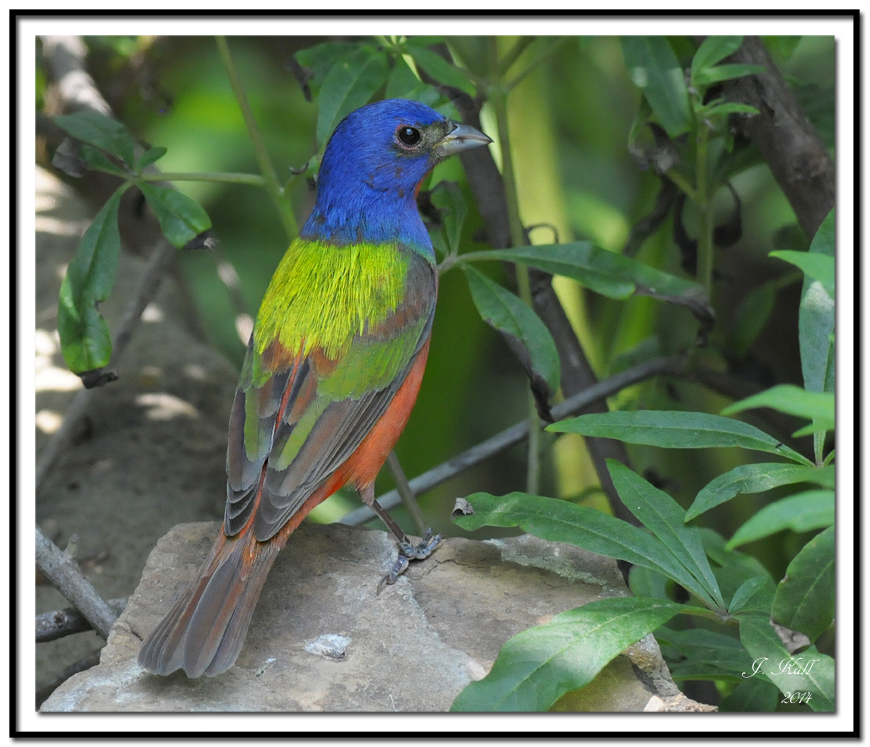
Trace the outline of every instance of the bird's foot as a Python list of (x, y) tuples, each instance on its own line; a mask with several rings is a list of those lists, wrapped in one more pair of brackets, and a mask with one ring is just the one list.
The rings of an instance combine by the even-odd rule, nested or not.
[(437, 547), (443, 538), (440, 534), (436, 535), (429, 528), (419, 544), (414, 545), (406, 541), (399, 543), (399, 555), (389, 573), (384, 576), (378, 583), (377, 591), (378, 595), (385, 585), (392, 585), (408, 568), (411, 560), (421, 560), (427, 558)]

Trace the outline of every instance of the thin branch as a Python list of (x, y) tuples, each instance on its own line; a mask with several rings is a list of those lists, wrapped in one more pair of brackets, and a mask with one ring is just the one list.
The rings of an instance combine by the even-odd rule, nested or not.
[[(93, 627), (80, 611), (73, 608), (67, 608), (60, 610), (56, 610), (36, 615), (36, 643), (47, 642), (78, 633), (93, 630)], [(128, 603), (128, 597), (108, 600), (107, 604), (115, 614), (120, 615)]]
[(262, 175), (266, 182), (267, 188), (281, 217), (288, 239), (294, 239), (298, 232), (295, 217), (281, 187), (258, 128), (246, 94), (226, 40), (224, 36), (216, 36), (215, 40), (244, 120)]
[(88, 579), (84, 576), (78, 563), (69, 555), (61, 550), (36, 527), (36, 564), (41, 573), (78, 609), (101, 637), (107, 639), (111, 628), (118, 616), (98, 594)]
[[(680, 357), (652, 359), (619, 373), (594, 385), (553, 407), (552, 412), (554, 419), (562, 419), (641, 381), (662, 374), (683, 374), (686, 358)], [(526, 419), (419, 476), (410, 481), (409, 485), (415, 496), (426, 492), (499, 453), (523, 441), (529, 434), (529, 423)], [(339, 523), (358, 526), (374, 517), (374, 513), (368, 507), (364, 506), (344, 516)], [(394, 490), (378, 498), (378, 503), (385, 509), (393, 508), (401, 502), (398, 492)]]
[(387, 459), (387, 464), (396, 483), (396, 491), (400, 496), (402, 502), (411, 516), (418, 531), (418, 534), (422, 536), (427, 531), (427, 524), (403, 469), (394, 451), (391, 451)]
[(737, 124), (758, 147), (777, 182), (793, 208), (799, 224), (808, 238), (814, 236), (819, 226), (835, 204), (835, 171), (834, 162), (817, 131), (799, 105), (795, 96), (758, 37), (747, 36), (738, 50), (728, 58), (726, 62), (763, 65), (767, 72), (722, 82), (730, 100), (751, 105), (760, 111), (758, 115), (735, 117)]

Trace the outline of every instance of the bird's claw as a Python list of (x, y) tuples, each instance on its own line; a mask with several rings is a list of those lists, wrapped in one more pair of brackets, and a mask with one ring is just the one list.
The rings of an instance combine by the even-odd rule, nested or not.
[(399, 542), (399, 555), (389, 573), (380, 579), (376, 592), (380, 593), (385, 585), (392, 585), (408, 568), (411, 560), (421, 560), (427, 558), (437, 547), (443, 538), (440, 534), (434, 535), (430, 528), (417, 546), (407, 542)]

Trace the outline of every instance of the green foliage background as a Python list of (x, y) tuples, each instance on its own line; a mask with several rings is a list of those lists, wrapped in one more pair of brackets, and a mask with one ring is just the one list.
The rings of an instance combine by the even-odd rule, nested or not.
[[(633, 228), (651, 209), (661, 182), (653, 172), (640, 169), (628, 146), (642, 96), (629, 75), (619, 38), (567, 38), (509, 94), (508, 109), (521, 215), (525, 226), (544, 224), (532, 232), (533, 244), (585, 239), (614, 252), (622, 252)], [(141, 140), (169, 149), (158, 165), (163, 172), (256, 172), (260, 171), (216, 45), (209, 37), (121, 38), (89, 37), (90, 67), (118, 118)], [(717, 322), (705, 360), (712, 367), (765, 388), (777, 384), (803, 385), (797, 330), (802, 274), (768, 254), (773, 250), (806, 250), (812, 237), (803, 236), (788, 203), (764, 163), (757, 161), (731, 179), (742, 203), (742, 238), (729, 249), (716, 251), (713, 287)], [(502, 341), (480, 321), (462, 272), (443, 275), (428, 367), (417, 407), (396, 450), (409, 477), (419, 474), (522, 419), (527, 414), (525, 377)], [(290, 180), (292, 209), (301, 225), (314, 197), (303, 170), (316, 151), (317, 99), (309, 103), (291, 69), (294, 54), (328, 40), (319, 38), (238, 38), (228, 40), (252, 109), (281, 182)], [(686, 311), (642, 296), (617, 301), (584, 291), (574, 282), (559, 278), (557, 291), (600, 379), (654, 353), (671, 354), (692, 346), (698, 325)], [(253, 315), (287, 243), (280, 217), (260, 189), (212, 182), (182, 181), (174, 186), (204, 205), (220, 242), (219, 255), (235, 266), (246, 311)], [(828, 146), (833, 147), (834, 41), (831, 37), (771, 38), (766, 44)], [(712, 478), (761, 458), (741, 448), (680, 451), (639, 444), (629, 447), (634, 470), (665, 490), (685, 509)], [(217, 256), (204, 252), (180, 252), (179, 261), (207, 337), (239, 366), (245, 349), (234, 328), (238, 312), (218, 274)], [(549, 435), (540, 492), (598, 509), (608, 510), (579, 434)], [(460, 532), (448, 519), (453, 497), (474, 492), (508, 493), (524, 483), (525, 452), (518, 447), (423, 497), (421, 503), (436, 531)], [(612, 408), (719, 412), (732, 401), (692, 382), (658, 379), (625, 390), (611, 400)], [(763, 506), (795, 491), (777, 487), (763, 493), (741, 495), (707, 512), (696, 522), (728, 538)], [(742, 549), (778, 580), (809, 536), (798, 527), (748, 542)], [(671, 216), (641, 247), (637, 260), (682, 276)], [(476, 37), (454, 39), (454, 52), (472, 73), (486, 67), (486, 51)], [(487, 249), (483, 224), (471, 201), (462, 239), (462, 252)], [(327, 521), (358, 505), (355, 498), (338, 495), (315, 511), (314, 519)], [(431, 181), (458, 180), (468, 196), (460, 163), (455, 158), (438, 167)], [(733, 210), (733, 198), (724, 188), (714, 196), (714, 221), (721, 224)], [(499, 262), (477, 265), (490, 278), (509, 285)], [(674, 38), (670, 46), (689, 60), (696, 50), (687, 39)], [(497, 137), (492, 111), (483, 109), (483, 130)], [(470, 536), (486, 536), (518, 530), (486, 526)], [(687, 232), (694, 234), (696, 217), (688, 206), (684, 215)], [(823, 634), (817, 643), (820, 651), (832, 650), (832, 634)], [(811, 435), (797, 443), (807, 457), (813, 454)], [(393, 487), (384, 473), (378, 482), (378, 493)], [(499, 45), (507, 51), (515, 40), (502, 39)]]

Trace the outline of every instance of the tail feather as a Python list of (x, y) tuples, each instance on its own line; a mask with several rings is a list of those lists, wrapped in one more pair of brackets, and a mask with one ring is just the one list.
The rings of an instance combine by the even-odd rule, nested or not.
[(242, 647), (257, 600), (269, 571), (287, 536), (282, 533), (266, 542), (258, 542), (251, 531), (245, 531), (230, 539), (221, 532), (208, 558), (194, 579), (159, 624), (145, 639), (139, 653), (138, 661), (143, 668), (156, 674), (166, 675), (180, 668), (191, 678), (221, 674), (233, 665)]

